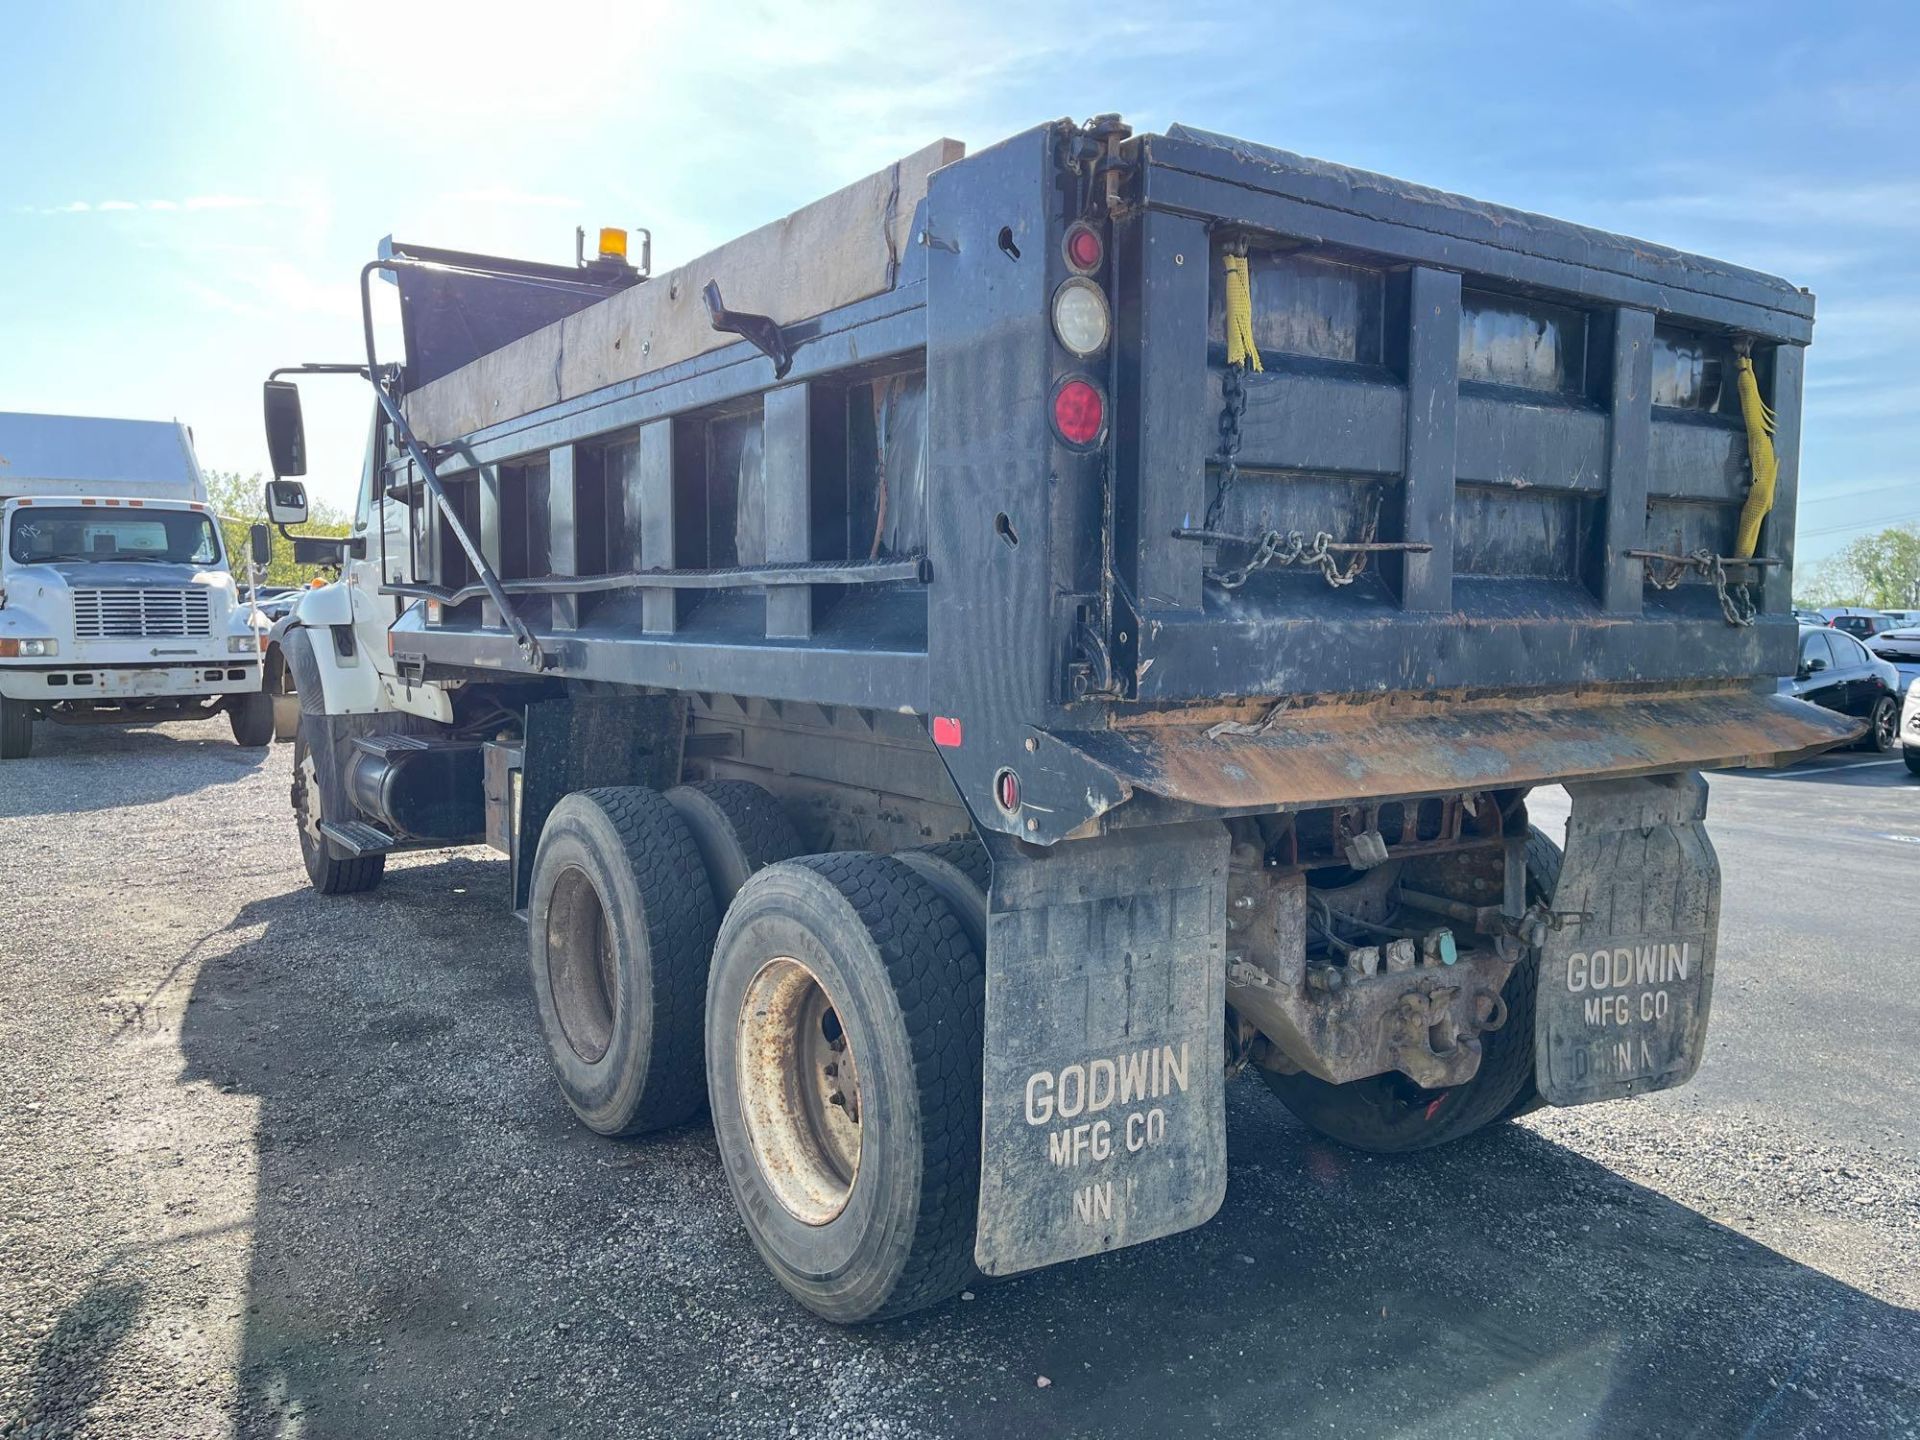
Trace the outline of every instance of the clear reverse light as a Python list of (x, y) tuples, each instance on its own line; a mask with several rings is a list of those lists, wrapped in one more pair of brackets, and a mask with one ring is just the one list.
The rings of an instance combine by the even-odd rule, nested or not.
[(1092, 281), (1075, 276), (1064, 282), (1056, 292), (1052, 306), (1054, 328), (1062, 344), (1078, 357), (1092, 356), (1106, 345), (1111, 330), (1106, 298)]

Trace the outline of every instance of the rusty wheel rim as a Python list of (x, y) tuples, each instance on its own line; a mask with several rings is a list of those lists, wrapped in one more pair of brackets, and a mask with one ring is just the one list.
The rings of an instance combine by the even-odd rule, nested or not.
[(861, 1107), (856, 1060), (832, 997), (811, 969), (791, 957), (775, 957), (765, 962), (745, 988), (736, 1028), (737, 1082), (741, 1112), (758, 1171), (781, 1206), (802, 1223), (817, 1226), (830, 1222), (846, 1208), (859, 1167), (861, 1150)]
[(555, 1013), (563, 1038), (581, 1060), (592, 1065), (604, 1057), (611, 1044), (618, 1004), (617, 968), (604, 907), (588, 875), (578, 867), (567, 867), (556, 880), (549, 900), (546, 939), (548, 980)]

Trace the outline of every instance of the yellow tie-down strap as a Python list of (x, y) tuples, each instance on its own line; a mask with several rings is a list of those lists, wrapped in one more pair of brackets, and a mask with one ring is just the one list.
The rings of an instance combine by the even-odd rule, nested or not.
[(1249, 265), (1248, 256), (1229, 254), (1224, 257), (1227, 357), (1229, 365), (1241, 366), (1260, 373), (1263, 369), (1253, 330)]
[(1773, 507), (1777, 480), (1777, 460), (1772, 441), (1775, 416), (1760, 395), (1751, 354), (1743, 351), (1737, 358), (1737, 388), (1748, 440), (1752, 484), (1739, 518), (1735, 554), (1742, 559), (1755, 555), (1762, 523)]

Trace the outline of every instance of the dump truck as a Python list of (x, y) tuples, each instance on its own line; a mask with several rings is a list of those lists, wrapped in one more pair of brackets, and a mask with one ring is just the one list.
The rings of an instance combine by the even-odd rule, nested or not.
[[(947, 140), (661, 276), (614, 230), (554, 265), (386, 240), (361, 272), (364, 356), (274, 373), (264, 399), (282, 519), (303, 502), (302, 373), (362, 376), (377, 405), (341, 582), (304, 594), (280, 633), (301, 706), (291, 806), (308, 876), (327, 895), (371, 890), (391, 853), (484, 843), (502, 851), (505, 900), (527, 925), (531, 989), (561, 1095), (591, 1132), (627, 1137), (708, 1113), (741, 1220), (778, 1282), (818, 1315), (856, 1323), (939, 1302), (968, 1284), (1163, 1237), (1206, 1222), (1224, 1196), (1226, 1083), (1251, 1070), (1314, 1131), (1377, 1153), (1448, 1143), (1534, 1108), (1619, 1100), (1685, 1082), (1700, 1064), (1716, 969), (1720, 884), (1701, 771), (1785, 762), (1852, 738), (1849, 723), (1774, 692), (1796, 653), (1790, 588), (1807, 292), (1734, 266), (1180, 126), (1145, 136), (1111, 117), (1044, 124), (974, 154)], [(372, 294), (397, 284), (404, 355), (376, 353)], [(1529, 825), (1528, 793), (1558, 784), (1572, 797), (1564, 836)]]
[(273, 699), (266, 693), (262, 654), (268, 625), (232, 575), (187, 426), (176, 422), (9, 412), (0, 414), (0, 760), (30, 756), (36, 719), (71, 725), (144, 723), (227, 716), (236, 744), (263, 747), (274, 738)]

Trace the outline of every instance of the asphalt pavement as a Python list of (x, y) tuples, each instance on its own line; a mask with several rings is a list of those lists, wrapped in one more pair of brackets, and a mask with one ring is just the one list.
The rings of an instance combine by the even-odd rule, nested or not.
[[(811, 1319), (767, 1275), (740, 1229), (705, 1125), (625, 1143), (597, 1139), (573, 1124), (548, 1075), (524, 971), (524, 930), (504, 911), (502, 862), (482, 850), (401, 858), (375, 894), (328, 900), (306, 890), (287, 811), (288, 747), (245, 753), (211, 725), (122, 732), (39, 727), (37, 757), (0, 769), (0, 1436), (770, 1435), (1898, 1436), (1920, 1434), (1920, 899), (1920, 786), (1896, 759), (1835, 755), (1787, 772), (1714, 777), (1708, 819), (1726, 879), (1708, 1060), (1692, 1086), (1623, 1104), (1542, 1113), (1436, 1153), (1372, 1160), (1314, 1139), (1250, 1077), (1229, 1086), (1230, 1193), (1213, 1223), (1180, 1237), (994, 1285), (901, 1323), (846, 1331)], [(1565, 800), (1545, 792), (1535, 816), (1553, 829)]]

